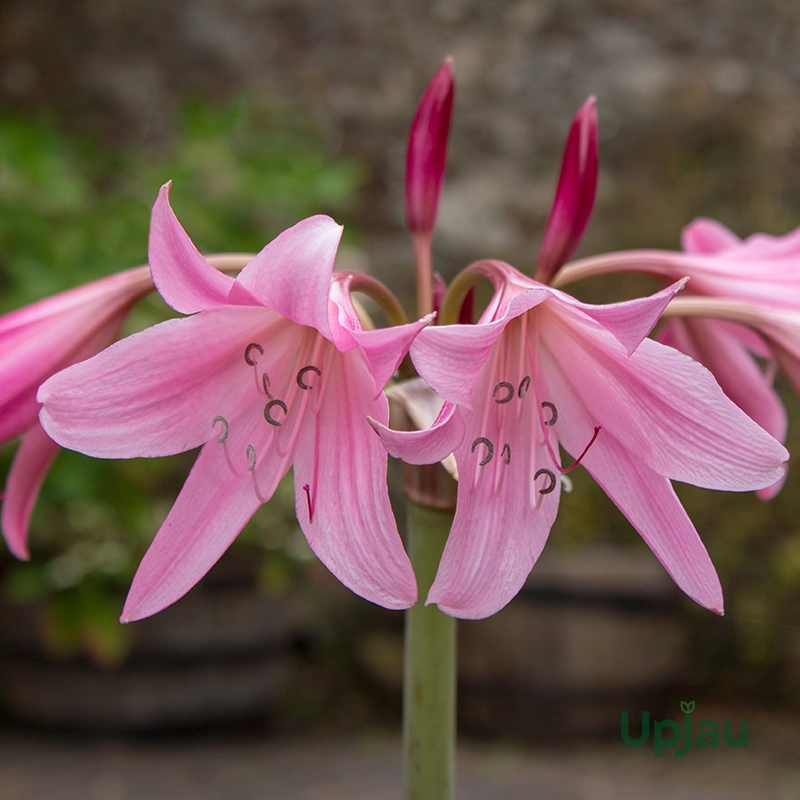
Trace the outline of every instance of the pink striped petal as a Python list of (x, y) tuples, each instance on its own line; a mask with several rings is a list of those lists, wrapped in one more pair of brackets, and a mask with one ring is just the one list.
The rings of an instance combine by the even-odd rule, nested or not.
[[(668, 479), (650, 470), (643, 462), (636, 450), (631, 451), (617, 439), (612, 431), (605, 426), (582, 459), (583, 465), (636, 529), (681, 589), (699, 604), (721, 615), (723, 607), (722, 591), (713, 565), (695, 529), (674, 492)], [(559, 411), (559, 419), (569, 420), (569, 424), (559, 425), (559, 441), (574, 458), (581, 453), (586, 443), (585, 432), (598, 423), (598, 419), (575, 389), (562, 361), (557, 362), (544, 350), (543, 361), (546, 367), (550, 389)]]
[(398, 533), (386, 491), (387, 454), (366, 419), (370, 416), (384, 423), (388, 420), (388, 403), (382, 394), (373, 399), (374, 380), (364, 357), (357, 350), (347, 354), (338, 354), (327, 363), (329, 387), (317, 415), (306, 415), (294, 456), (294, 476), (297, 517), (311, 547), (320, 559), (343, 584), (359, 595), (386, 608), (399, 609), (412, 606), (418, 597), (414, 574)]
[(172, 183), (167, 183), (161, 189), (152, 211), (148, 255), (153, 281), (164, 300), (178, 312), (189, 314), (206, 309), (227, 305), (227, 297), (234, 279), (216, 269), (199, 253), (173, 213), (169, 203), (169, 190)]
[(572, 124), (567, 140), (554, 201), (548, 219), (540, 252), (535, 278), (542, 283), (548, 283), (559, 267), (569, 259), (577, 247), (588, 223), (595, 197), (598, 174), (598, 140), (596, 102), (594, 97), (590, 97), (579, 110)]
[(41, 486), (48, 471), (60, 449), (58, 445), (49, 438), (38, 423), (34, 424), (23, 437), (22, 442), (16, 454), (7, 479), (2, 505), (2, 531), (10, 551), (18, 558), (27, 560), (29, 556), (27, 538), (30, 519)]
[(276, 365), (271, 378), (297, 346), (297, 327), (261, 307), (218, 308), (191, 317), (169, 320), (114, 344), (96, 356), (59, 373), (42, 386), (37, 397), (44, 405), (40, 418), (45, 429), (61, 445), (96, 457), (119, 458), (162, 456), (182, 452), (205, 443), (216, 431), (214, 420), (220, 415), (231, 421), (264, 392), (262, 375)]
[(296, 323), (314, 328), (330, 340), (332, 336), (329, 318), (331, 312), (329, 295), (334, 261), (343, 229), (329, 217), (320, 215), (305, 219), (283, 232), (265, 247), (240, 273), (236, 282), (267, 308)]
[(726, 397), (708, 370), (680, 353), (646, 338), (630, 357), (609, 333), (568, 306), (550, 303), (543, 307), (542, 340), (549, 351), (557, 355), (559, 365), (595, 420), (649, 467), (660, 475), (707, 488), (746, 491), (770, 486), (783, 476), (783, 468), (778, 464), (788, 458), (786, 450)]
[[(486, 418), (484, 410), (465, 413), (466, 429), (461, 446), (456, 450), (459, 478), (456, 513), (435, 580), (425, 603), (436, 603), (446, 614), (467, 619), (484, 618), (499, 611), (518, 593), (542, 551), (558, 510), (561, 483), (556, 477), (552, 492), (540, 494), (539, 490), (550, 485), (547, 475), (535, 476), (541, 467), (553, 473), (553, 464), (541, 435), (538, 416), (527, 409), (521, 414), (492, 403)], [(487, 385), (489, 372), (482, 374), (479, 391), (490, 398), (492, 389)]]
[(222, 448), (212, 442), (201, 451), (176, 501), (139, 566), (124, 606), (121, 621), (128, 622), (148, 617), (162, 610), (182, 597), (205, 575), (227, 549), (261, 504), (255, 492), (251, 476), (239, 477), (229, 469)]

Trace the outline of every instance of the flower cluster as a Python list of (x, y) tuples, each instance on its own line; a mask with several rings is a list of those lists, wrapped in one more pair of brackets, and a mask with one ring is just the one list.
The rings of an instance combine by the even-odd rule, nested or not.
[[(408, 608), (417, 601), (416, 581), (390, 509), (386, 485), (387, 452), (417, 465), (444, 461), (459, 480), (454, 524), (426, 601), (457, 617), (480, 618), (497, 612), (517, 594), (544, 547), (557, 513), (564, 474), (581, 464), (621, 510), (681, 588), (699, 604), (722, 614), (722, 590), (707, 552), (672, 488), (673, 479), (712, 489), (776, 493), (784, 479), (786, 415), (758, 359), (776, 360), (800, 391), (800, 232), (778, 239), (758, 235), (742, 242), (719, 224), (700, 220), (684, 231), (684, 254), (649, 251), (609, 254), (568, 264), (589, 221), (598, 177), (597, 113), (594, 97), (580, 107), (569, 133), (555, 196), (533, 279), (500, 261), (478, 261), (455, 278), (448, 290), (431, 273), (431, 243), (443, 181), (453, 95), (452, 63), (448, 58), (427, 89), (411, 126), (406, 173), (406, 207), (418, 274), (418, 321), (406, 323), (387, 289), (368, 277), (333, 270), (341, 229), (327, 216), (310, 217), (279, 235), (232, 278), (199, 254), (171, 210), (165, 185), (153, 206), (148, 272), (139, 269), (1, 318), (0, 440), (25, 434), (4, 500), (3, 529), (13, 552), (25, 558), (24, 534), (35, 494), (57, 445), (105, 458), (155, 457), (202, 447), (191, 474), (138, 569), (123, 612), (124, 621), (150, 616), (178, 599), (201, 579), (293, 467), (297, 517), (312, 549), (340, 580), (358, 594), (387, 608)], [(603, 306), (581, 303), (559, 288), (582, 277), (621, 271), (647, 271), (664, 279), (665, 287), (650, 297)], [(390, 429), (385, 389), (408, 352), (419, 375), (405, 396), (432, 425), (409, 433)], [(130, 306), (152, 286), (180, 316), (111, 345)], [(379, 330), (367, 325), (350, 294), (357, 288), (388, 304), (394, 325)], [(474, 285), (483, 278), (493, 283), (493, 296), (475, 324), (468, 311)], [(670, 317), (656, 340), (647, 338), (663, 314)], [(560, 447), (572, 458), (565, 467)]]

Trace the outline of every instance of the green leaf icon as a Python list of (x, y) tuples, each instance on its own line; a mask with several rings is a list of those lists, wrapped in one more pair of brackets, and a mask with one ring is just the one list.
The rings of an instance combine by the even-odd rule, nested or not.
[(695, 701), (686, 702), (681, 700), (680, 707), (684, 714), (690, 714), (694, 711), (695, 707)]

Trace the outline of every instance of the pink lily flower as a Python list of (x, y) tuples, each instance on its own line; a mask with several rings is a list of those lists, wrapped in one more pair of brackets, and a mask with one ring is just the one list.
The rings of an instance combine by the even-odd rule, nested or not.
[(592, 96), (584, 103), (575, 116), (568, 135), (555, 196), (546, 226), (535, 276), (539, 282), (547, 284), (560, 267), (569, 259), (579, 244), (590, 217), (596, 193), (598, 174), (598, 129), (596, 99)]
[(389, 608), (407, 608), (416, 601), (416, 582), (391, 512), (386, 487), (387, 455), (367, 424), (367, 415), (386, 422), (389, 408), (381, 390), (393, 374), (414, 337), (430, 319), (388, 329), (363, 331), (349, 294), (353, 274), (331, 273), (342, 229), (326, 216), (305, 219), (270, 242), (234, 279), (214, 269), (195, 248), (168, 205), (168, 185), (162, 188), (153, 210), (149, 256), (155, 286), (168, 304), (188, 317), (171, 320), (120, 341), (98, 355), (51, 378), (40, 390), (42, 427), (61, 445), (101, 458), (159, 457), (203, 446), (189, 478), (137, 571), (121, 617), (127, 622), (160, 612), (191, 589), (220, 557), (260, 505), (270, 499), (279, 481), (293, 466), (297, 517), (313, 551), (344, 584), (365, 598)]
[(27, 542), (30, 519), (41, 485), (60, 448), (43, 431), (37, 418), (41, 407), (35, 397), (40, 385), (53, 374), (98, 352), (113, 342), (134, 304), (153, 289), (148, 267), (139, 267), (72, 289), (0, 317), (0, 443), (21, 436), (22, 443), (14, 459), (6, 482), (1, 515), (2, 531), (11, 552), (21, 560), (29, 557)]
[(435, 424), (427, 431), (405, 434), (374, 424), (389, 452), (413, 463), (427, 463), (446, 457), (458, 436), (451, 430), (463, 422), (467, 431), (454, 450), (459, 476), (456, 518), (426, 603), (437, 603), (444, 612), (461, 618), (482, 618), (497, 612), (517, 594), (540, 554), (557, 513), (562, 474), (573, 468), (561, 466), (558, 443), (588, 470), (641, 535), (682, 590), (700, 604), (722, 614), (722, 592), (712, 562), (669, 482), (675, 479), (708, 488), (742, 491), (770, 486), (781, 477), (788, 452), (726, 397), (708, 371), (679, 352), (645, 338), (682, 282), (645, 299), (594, 307), (528, 278), (502, 262), (488, 261), (472, 265), (463, 282), (487, 276), (495, 285), (495, 295), (478, 324), (431, 327), (422, 332), (410, 350), (419, 373), (445, 401)]
[[(653, 274), (671, 282), (685, 275), (690, 278), (685, 295), (737, 300), (769, 308), (793, 310), (800, 309), (800, 228), (782, 238), (756, 234), (743, 241), (723, 225), (712, 220), (698, 219), (684, 229), (682, 236), (684, 253), (650, 250), (606, 254), (582, 260), (566, 266), (556, 277), (554, 284), (560, 286), (583, 277), (622, 271), (635, 271)], [(670, 317), (658, 334), (659, 340), (686, 353), (709, 369), (727, 395), (754, 420), (778, 440), (785, 441), (787, 430), (787, 413), (773, 386), (774, 368), (762, 369), (756, 357), (775, 363), (775, 358), (760, 328), (751, 328), (728, 320), (692, 316), (688, 318)], [(760, 499), (771, 499), (783, 486), (783, 480), (758, 492)]]

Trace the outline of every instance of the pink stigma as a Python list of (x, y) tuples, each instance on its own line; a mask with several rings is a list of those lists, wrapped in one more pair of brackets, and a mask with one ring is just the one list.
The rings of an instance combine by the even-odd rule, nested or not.
[(563, 468), (556, 464), (556, 466), (561, 474), (566, 474), (570, 472), (579, 465), (597, 438), (602, 426), (597, 424), (594, 428), (594, 432), (591, 439), (580, 455), (569, 468)]
[(309, 521), (313, 523), (313, 512), (311, 496), (310, 489), (310, 485), (307, 483), (302, 487), (306, 494), (307, 502), (309, 517)]

